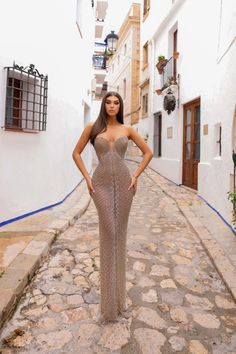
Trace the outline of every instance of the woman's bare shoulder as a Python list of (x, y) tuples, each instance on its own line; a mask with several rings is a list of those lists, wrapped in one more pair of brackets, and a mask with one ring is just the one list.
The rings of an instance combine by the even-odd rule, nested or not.
[(131, 134), (133, 129), (132, 127), (128, 125), (124, 125), (127, 136), (130, 137)]
[(85, 130), (89, 132), (91, 132), (94, 124), (94, 122), (88, 122), (85, 127)]
[(87, 123), (86, 127), (92, 128), (94, 124), (94, 122), (91, 122), (91, 121)]

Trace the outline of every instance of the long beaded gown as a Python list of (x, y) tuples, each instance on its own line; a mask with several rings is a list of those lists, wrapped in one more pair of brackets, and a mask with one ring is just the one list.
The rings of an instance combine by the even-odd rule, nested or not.
[(128, 136), (120, 136), (113, 142), (103, 137), (97, 135), (94, 141), (94, 147), (99, 161), (97, 166), (92, 175), (92, 182), (95, 192), (90, 193), (98, 212), (99, 228), (100, 269), (100, 310), (99, 319), (102, 321), (117, 321), (119, 314), (123, 315), (127, 309), (126, 302), (126, 244), (128, 220), (134, 194), (134, 188), (127, 189), (131, 182), (131, 174), (125, 162), (124, 158), (128, 145)]

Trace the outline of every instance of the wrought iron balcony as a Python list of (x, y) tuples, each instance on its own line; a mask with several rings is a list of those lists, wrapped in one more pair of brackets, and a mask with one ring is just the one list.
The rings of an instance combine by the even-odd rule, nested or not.
[(163, 86), (167, 86), (170, 84), (177, 84), (177, 76), (176, 71), (177, 73), (176, 66), (176, 58), (175, 60), (172, 56), (168, 61), (163, 70), (162, 77), (162, 88)]
[(106, 65), (106, 55), (104, 54), (94, 54), (93, 57), (93, 65), (94, 69), (101, 69), (106, 70), (107, 66)]

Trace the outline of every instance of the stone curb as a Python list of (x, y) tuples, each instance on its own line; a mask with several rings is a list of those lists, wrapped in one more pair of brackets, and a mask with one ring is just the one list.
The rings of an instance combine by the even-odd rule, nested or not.
[(5, 321), (11, 316), (25, 288), (28, 284), (37, 269), (38, 269), (43, 258), (47, 256), (51, 245), (59, 235), (75, 223), (75, 222), (87, 209), (91, 199), (90, 195), (85, 190), (81, 197), (79, 205), (73, 206), (61, 216), (55, 216), (55, 218), (47, 227), (38, 232), (21, 253), (16, 256), (16, 257), (7, 268), (0, 279), (0, 329), (4, 325)]
[[(227, 256), (225, 252), (219, 244), (213, 237), (209, 231), (194, 213), (187, 207), (183, 205), (183, 199), (179, 198), (173, 193), (169, 190), (169, 186), (167, 187), (163, 184), (158, 184), (159, 188), (169, 197), (174, 200), (178, 207), (197, 235), (202, 245), (206, 251), (213, 263), (233, 298), (236, 302), (236, 269)], [(157, 183), (155, 179), (153, 178), (152, 173), (158, 173), (148, 167), (145, 171), (149, 177), (153, 180), (153, 182)], [(129, 160), (138, 163), (140, 162), (140, 158), (136, 159), (128, 156), (127, 160)], [(188, 192), (195, 195), (196, 193), (187, 188)]]

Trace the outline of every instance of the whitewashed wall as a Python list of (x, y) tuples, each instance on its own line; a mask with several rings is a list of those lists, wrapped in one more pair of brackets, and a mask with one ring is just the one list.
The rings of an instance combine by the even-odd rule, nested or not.
[[(80, 12), (77, 14), (77, 1), (57, 0), (48, 1), (44, 0), (37, 1), (23, 0), (0, 1), (0, 66), (0, 118), (1, 128), (4, 124), (5, 108), (6, 74), (3, 66), (12, 66), (13, 61), (24, 67), (33, 63), (41, 74), (48, 74), (48, 104), (47, 131), (36, 134), (23, 133), (0, 130), (0, 222), (2, 222), (60, 201), (71, 192), (83, 177), (72, 160), (72, 151), (86, 123), (90, 118), (91, 97), (87, 89), (91, 89), (92, 65), (91, 58), (93, 49), (94, 29), (94, 12), (90, 1), (80, 0)], [(82, 155), (89, 171), (91, 167), (90, 159), (91, 151), (87, 146)], [(79, 24), (83, 37), (82, 39), (75, 21), (78, 14)]]
[[(162, 158), (153, 158), (151, 165), (156, 170), (176, 183), (182, 184), (182, 160), (183, 118), (183, 105), (197, 97), (201, 97), (201, 156), (198, 168), (198, 194), (207, 200), (227, 221), (231, 223), (231, 215), (232, 205), (227, 199), (226, 193), (230, 188), (230, 174), (232, 170), (232, 161), (231, 157), (232, 147), (232, 134), (233, 120), (236, 98), (236, 80), (232, 79), (236, 77), (236, 50), (235, 40), (236, 2), (229, 0), (210, 1), (204, 3), (193, 0), (175, 0), (175, 10), (164, 16), (161, 26), (157, 28), (152, 39), (152, 59), (153, 75), (151, 84), (154, 89), (161, 87), (160, 78), (155, 67), (158, 55), (163, 54), (170, 58), (172, 50), (168, 44), (169, 33), (178, 26), (178, 49), (180, 56), (177, 62), (180, 79), (180, 106), (169, 116), (163, 109), (163, 99), (152, 92), (151, 111), (151, 125), (153, 130), (153, 114), (162, 110)], [(216, 147), (215, 126), (218, 122), (222, 124), (222, 157), (216, 156)], [(167, 130), (169, 126), (173, 126), (173, 139), (167, 139)], [(203, 135), (203, 124), (208, 124), (209, 135)]]
[[(137, 124), (133, 125), (144, 138), (148, 133), (148, 142), (152, 143), (153, 125), (152, 117), (153, 113), (152, 103), (153, 99), (153, 95), (155, 92), (156, 84), (153, 79), (155, 64), (152, 57), (153, 55), (153, 51), (151, 38), (156, 31), (159, 25), (171, 8), (172, 6), (172, 0), (160, 0), (156, 1), (151, 1), (150, 4), (151, 5), (149, 13), (147, 17), (143, 21), (143, 0), (141, 3), (141, 10), (140, 33), (140, 58), (141, 62), (140, 69), (140, 82), (144, 82), (149, 77), (149, 103), (148, 101), (149, 108), (148, 110), (149, 116), (142, 119), (141, 118)], [(147, 41), (149, 42), (148, 47), (148, 66), (143, 71), (143, 47)]]

